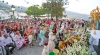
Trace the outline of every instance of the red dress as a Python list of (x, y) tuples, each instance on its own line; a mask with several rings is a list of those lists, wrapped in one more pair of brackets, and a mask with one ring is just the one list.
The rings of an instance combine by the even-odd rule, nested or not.
[(25, 31), (24, 36), (26, 43), (30, 42), (29, 41), (27, 37), (28, 37), (28, 29), (26, 29), (26, 33)]
[(27, 44), (29, 41), (27, 37), (28, 36), (25, 32), (24, 37)]
[(52, 31), (53, 29), (55, 34), (56, 32), (56, 27), (53, 27)]

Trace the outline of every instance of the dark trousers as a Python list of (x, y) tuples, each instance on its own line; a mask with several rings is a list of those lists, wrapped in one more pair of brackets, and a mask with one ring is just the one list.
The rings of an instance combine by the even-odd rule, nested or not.
[(58, 49), (59, 50), (58, 44), (59, 46), (59, 41), (55, 43), (55, 49)]
[(39, 33), (35, 33), (35, 38), (37, 41), (38, 34)]
[(82, 23), (82, 27), (84, 27), (84, 23)]
[(63, 40), (63, 33), (59, 33), (59, 36), (60, 40)]
[[(7, 55), (9, 55), (9, 52), (12, 52), (14, 50), (15, 46), (12, 42), (10, 45), (5, 46), (6, 54)], [(9, 47), (12, 47), (10, 51)]]

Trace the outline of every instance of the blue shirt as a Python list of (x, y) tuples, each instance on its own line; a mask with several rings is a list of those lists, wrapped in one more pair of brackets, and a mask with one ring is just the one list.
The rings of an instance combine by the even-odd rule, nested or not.
[(42, 30), (40, 30), (39, 36), (40, 38), (44, 38), (44, 31)]
[(8, 36), (6, 40), (4, 37), (3, 42), (3, 46), (5, 46), (10, 43), (12, 43), (12, 39), (9, 37)]
[(50, 28), (51, 31), (53, 29), (53, 25), (50, 25), (49, 29)]

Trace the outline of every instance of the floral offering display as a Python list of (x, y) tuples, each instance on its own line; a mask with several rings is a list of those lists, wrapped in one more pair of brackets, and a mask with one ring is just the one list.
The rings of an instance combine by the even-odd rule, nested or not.
[(70, 55), (89, 55), (89, 41), (90, 35), (88, 31), (86, 31), (86, 27), (82, 28), (80, 28), (76, 30), (71, 30), (67, 33), (64, 34), (64, 39), (60, 41), (59, 42), (59, 46), (60, 52), (59, 50), (59, 55), (67, 55), (65, 54)]

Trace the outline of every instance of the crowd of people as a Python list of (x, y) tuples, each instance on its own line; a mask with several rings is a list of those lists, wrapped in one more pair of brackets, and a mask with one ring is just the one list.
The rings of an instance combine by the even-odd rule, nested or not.
[[(44, 48), (42, 52), (42, 55), (47, 55), (47, 52), (53, 51), (55, 48), (59, 49), (58, 46), (60, 40), (63, 40), (64, 36), (64, 34), (68, 32), (68, 30), (72, 29), (70, 28), (75, 28), (84, 27), (86, 22), (83, 20), (67, 20), (69, 19), (63, 20), (56, 20), (56, 21), (52, 19), (48, 19), (38, 20), (37, 19), (33, 20), (28, 19), (24, 19), (20, 20), (19, 19), (15, 20), (11, 21), (13, 20), (4, 20), (0, 21), (0, 47), (4, 46), (6, 51), (6, 55), (9, 55), (9, 53), (13, 53), (14, 48), (20, 49), (25, 46), (27, 45), (25, 44), (29, 44), (30, 48), (33, 46), (34, 46), (34, 40), (36, 43), (39, 39), (40, 41), (39, 46), (42, 47), (40, 46), (44, 46)], [(12, 47), (12, 49), (9, 49), (9, 47)]]

